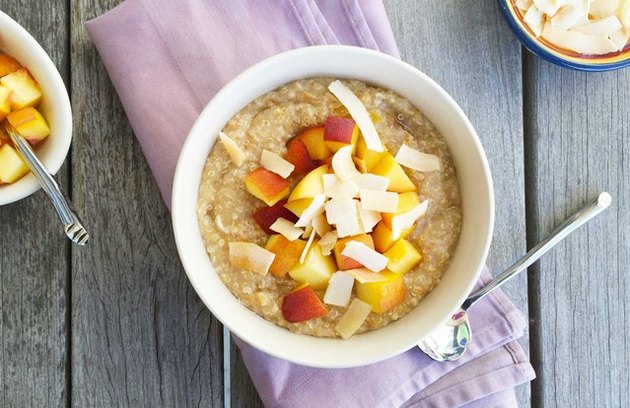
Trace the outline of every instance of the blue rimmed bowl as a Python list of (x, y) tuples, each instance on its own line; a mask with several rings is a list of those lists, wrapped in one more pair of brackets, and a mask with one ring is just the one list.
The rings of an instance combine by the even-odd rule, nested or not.
[(542, 39), (537, 37), (523, 21), (523, 16), (520, 10), (516, 6), (514, 0), (498, 0), (499, 7), (505, 19), (512, 30), (526, 48), (536, 55), (546, 60), (559, 66), (581, 71), (596, 72), (610, 71), (630, 66), (630, 45), (628, 45), (621, 51), (603, 55), (583, 55), (560, 49)]

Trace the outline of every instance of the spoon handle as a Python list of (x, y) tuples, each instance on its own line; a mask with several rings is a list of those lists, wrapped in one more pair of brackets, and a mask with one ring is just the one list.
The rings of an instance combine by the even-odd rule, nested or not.
[(61, 191), (57, 183), (37, 157), (27, 141), (10, 125), (6, 123), (5, 128), (11, 139), (19, 152), (26, 162), (43, 189), (49, 197), (64, 227), (65, 232), (70, 240), (79, 245), (84, 245), (87, 243), (89, 236), (70, 201)]
[(468, 297), (462, 305), (462, 309), (466, 310), (493, 290), (499, 287), (535, 262), (544, 254), (579, 227), (600, 213), (610, 205), (612, 200), (610, 194), (606, 192), (602, 192), (595, 200), (576, 212), (555, 229), (549, 236), (539, 243), (520, 259), (515, 264), (495, 278), (488, 284)]

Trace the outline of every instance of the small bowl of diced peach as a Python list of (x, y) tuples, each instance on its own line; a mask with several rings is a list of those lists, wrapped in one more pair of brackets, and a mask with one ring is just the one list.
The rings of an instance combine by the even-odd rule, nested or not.
[(69, 99), (64, 83), (54, 64), (44, 50), (26, 30), (4, 13), (0, 12), (0, 205), (12, 203), (28, 196), (38, 190), (40, 186), (4, 130), (5, 123), (8, 123), (30, 143), (38, 157), (50, 173), (55, 174), (61, 167), (68, 152), (72, 137), (72, 117)]

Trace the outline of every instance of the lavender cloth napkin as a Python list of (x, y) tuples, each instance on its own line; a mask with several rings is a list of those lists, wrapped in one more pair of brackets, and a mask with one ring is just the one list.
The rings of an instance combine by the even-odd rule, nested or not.
[[(326, 44), (345, 44), (371, 48), (396, 56), (398, 52), (381, 0), (213, 0), (191, 0), (180, 2), (169, 0), (128, 0), (104, 15), (87, 23), (87, 29), (102, 58), (167, 204), (170, 200), (171, 186), (177, 157), (186, 135), (203, 107), (224, 84), (250, 65), (279, 52), (299, 47)], [(516, 405), (513, 388), (532, 379), (535, 374), (515, 339), (522, 335), (526, 323), (523, 316), (500, 291), (476, 305), (470, 317), (476, 336), (464, 358), (457, 362), (436, 363), (415, 349), (394, 358), (365, 367), (337, 370), (316, 369), (296, 365), (270, 356), (236, 339), (257, 390), (266, 405), (275, 407), (366, 406), (488, 407)], [(490, 279), (486, 270), (482, 279)]]

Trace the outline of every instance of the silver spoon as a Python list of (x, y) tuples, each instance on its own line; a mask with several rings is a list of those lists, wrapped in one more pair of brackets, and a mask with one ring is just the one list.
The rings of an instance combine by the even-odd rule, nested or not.
[(37, 157), (27, 141), (6, 121), (5, 129), (19, 152), (26, 162), (43, 189), (50, 198), (64, 228), (65, 233), (70, 240), (76, 244), (82, 246), (88, 242), (89, 236), (87, 230), (83, 227), (82, 223), (70, 201), (63, 194), (55, 181)]
[(431, 358), (438, 361), (451, 361), (456, 360), (464, 354), (468, 345), (472, 339), (472, 331), (466, 315), (467, 310), (493, 290), (501, 286), (536, 261), (544, 254), (579, 227), (600, 213), (611, 204), (612, 198), (607, 192), (602, 192), (595, 200), (576, 212), (555, 229), (549, 236), (538, 244), (512, 266), (495, 278), (482, 288), (470, 295), (464, 302), (458, 311), (444, 324), (433, 331), (418, 344), (419, 348)]

